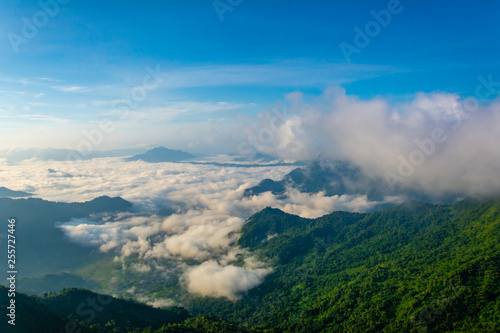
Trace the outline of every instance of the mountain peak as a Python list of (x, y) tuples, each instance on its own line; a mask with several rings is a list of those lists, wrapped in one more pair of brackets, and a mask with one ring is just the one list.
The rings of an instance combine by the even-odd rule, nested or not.
[(174, 150), (170, 149), (160, 146), (149, 150), (142, 154), (135, 155), (124, 160), (129, 161), (136, 161), (140, 160), (151, 163), (170, 162), (177, 162), (190, 160), (196, 157), (189, 153), (179, 150)]
[(277, 208), (273, 208), (268, 206), (269, 207), (267, 207), (263, 209), (259, 212), (253, 215), (288, 215), (288, 214), (281, 210)]
[(11, 190), (5, 187), (0, 187), (0, 197), (6, 197), (17, 198), (28, 197), (33, 196), (31, 195), (33, 194), (22, 191), (17, 191)]
[(84, 204), (88, 205), (99, 211), (124, 211), (129, 210), (132, 206), (132, 204), (120, 197), (101, 196), (85, 203)]

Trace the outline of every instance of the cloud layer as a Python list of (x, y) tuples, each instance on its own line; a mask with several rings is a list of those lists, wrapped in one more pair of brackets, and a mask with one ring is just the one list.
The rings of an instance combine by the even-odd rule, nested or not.
[[(98, 248), (102, 252), (114, 253), (126, 268), (146, 276), (162, 270), (173, 268), (181, 271), (181, 278), (187, 290), (198, 295), (224, 297), (235, 301), (244, 292), (260, 283), (271, 270), (236, 245), (239, 231), (246, 218), (268, 206), (280, 208), (287, 212), (307, 217), (317, 217), (338, 209), (360, 211), (368, 210), (374, 205), (363, 196), (344, 196), (326, 197), (323, 193), (306, 194), (291, 190), (287, 199), (279, 198), (270, 193), (252, 197), (243, 197), (244, 189), (255, 185), (263, 178), (279, 179), (292, 170), (294, 166), (252, 167), (221, 167), (217, 166), (169, 163), (124, 162), (121, 158), (102, 158), (93, 160), (64, 162), (28, 160), (13, 165), (4, 161), (0, 166), (3, 171), (0, 177), (1, 184), (14, 189), (28, 189), (44, 199), (55, 201), (86, 201), (101, 195), (120, 196), (134, 203), (134, 212), (66, 221), (61, 227), (73, 241)], [(56, 177), (49, 169), (73, 175), (71, 177)], [(167, 207), (171, 214), (167, 216), (158, 215), (159, 210)], [(135, 258), (140, 261), (127, 264), (127, 258)]]

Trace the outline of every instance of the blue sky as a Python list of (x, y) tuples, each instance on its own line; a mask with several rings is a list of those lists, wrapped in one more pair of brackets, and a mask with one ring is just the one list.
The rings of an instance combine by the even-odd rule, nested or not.
[[(329, 86), (341, 86), (349, 93), (367, 99), (379, 96), (397, 101), (410, 99), (418, 92), (439, 92), (456, 93), (464, 97), (474, 95), (478, 75), (500, 77), (499, 59), (500, 47), (498, 42), (500, 5), (498, 1), (488, 0), (478, 3), (470, 1), (374, 1), (280, 1), (220, 0), (218, 4), (227, 8), (221, 20), (213, 1), (99, 1), (61, 0), (53, 17), (43, 16), (39, 1), (17, 1), (0, 2), (0, 86), (1, 148), (37, 146), (56, 146), (61, 149), (78, 141), (79, 135), (69, 135), (93, 126), (104, 118), (114, 120), (118, 132), (130, 130), (130, 125), (121, 127), (112, 105), (125, 98), (136, 87), (141, 86), (149, 68), (161, 70), (161, 80), (132, 110), (145, 115), (136, 127), (144, 134), (151, 124), (184, 131), (213, 121), (223, 123), (235, 115), (251, 117), (291, 92), (299, 91), (309, 96), (319, 95)], [(366, 24), (374, 20), (371, 10), (377, 13), (391, 5), (398, 9), (364, 46), (347, 61), (339, 45), (343, 42), (355, 46), (355, 26), (366, 32)], [(134, 132), (127, 141), (111, 140), (100, 148), (104, 149), (172, 142), (172, 146), (188, 146), (186, 139), (175, 141), (177, 135), (163, 136), (159, 128), (146, 137)], [(34, 19), (42, 20), (33, 36), (22, 33), (27, 23), (23, 18), (32, 23)]]

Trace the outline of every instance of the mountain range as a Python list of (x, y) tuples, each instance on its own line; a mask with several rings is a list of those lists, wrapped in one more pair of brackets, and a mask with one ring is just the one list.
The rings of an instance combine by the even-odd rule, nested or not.
[(191, 160), (196, 157), (189, 153), (182, 151), (178, 150), (174, 150), (163, 147), (156, 147), (145, 152), (145, 153), (132, 156), (124, 159), (127, 161), (136, 161), (140, 160), (151, 163), (170, 162), (178, 162)]
[(193, 302), (187, 307), (192, 313), (214, 315), (233, 322), (243, 321), (247, 325), (272, 329), (279, 332), (495, 332), (500, 326), (500, 200), (479, 201), (468, 199), (453, 205), (433, 205), (414, 201), (378, 212), (365, 214), (337, 212), (315, 219), (307, 219), (285, 213), (277, 209), (267, 208), (251, 217), (242, 228), (239, 244), (268, 261), (275, 270), (261, 285), (251, 290), (241, 301), (235, 303), (207, 298)]
[[(193, 296), (180, 298), (176, 301), (183, 306), (159, 310), (125, 299), (110, 298), (83, 289), (66, 289), (59, 293), (51, 293), (38, 297), (17, 296), (21, 325), (8, 332), (61, 332), (68, 322), (74, 322), (84, 332), (376, 332), (497, 332), (500, 327), (500, 199), (492, 198), (487, 200), (467, 199), (453, 205), (435, 205), (414, 201), (378, 212), (362, 214), (337, 211), (315, 219), (302, 218), (269, 207), (250, 217), (243, 226), (238, 244), (264, 261), (274, 269), (264, 282), (235, 301), (219, 298)], [(150, 292), (159, 297), (172, 292), (171, 287), (162, 282), (151, 286)], [(0, 286), (0, 299), (2, 307), (7, 304), (6, 289)], [(93, 312), (86, 305), (89, 300), (100, 301)]]
[(122, 149), (103, 151), (92, 151), (83, 153), (77, 150), (67, 149), (45, 148), (43, 149), (16, 149), (0, 151), (0, 157), (4, 158), (11, 162), (15, 163), (31, 159), (46, 161), (52, 160), (55, 161), (80, 160), (87, 160), (95, 158), (110, 157), (118, 157), (129, 156), (132, 154), (136, 154), (144, 151), (144, 149)]

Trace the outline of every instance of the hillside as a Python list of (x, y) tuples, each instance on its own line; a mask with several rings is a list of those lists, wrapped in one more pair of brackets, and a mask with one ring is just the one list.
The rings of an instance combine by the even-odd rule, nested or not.
[[(56, 228), (56, 224), (69, 221), (74, 218), (83, 218), (95, 214), (107, 212), (124, 212), (129, 210), (132, 204), (121, 198), (113, 198), (102, 196), (87, 202), (66, 203), (62, 202), (53, 202), (34, 198), (22, 199), (0, 198), (0, 219), (6, 221), (10, 218), (16, 218), (16, 237), (22, 246), (18, 246), (17, 250), (18, 268), (23, 271), (23, 277), (27, 277), (63, 271), (103, 255), (96, 252), (91, 256), (94, 250), (70, 241), (60, 228)], [(0, 266), (1, 269), (7, 264), (5, 260)]]
[(250, 291), (243, 301), (232, 303), (220, 300), (203, 299), (200, 305), (192, 304), (191, 309), (194, 313), (220, 314), (225, 319), (281, 329), (286, 332), (446, 332), (496, 332), (500, 327), (500, 201), (479, 202), (468, 200), (452, 206), (441, 206), (412, 202), (382, 212), (367, 214), (337, 212), (315, 219), (305, 219), (268, 208), (251, 217), (243, 227), (240, 245), (248, 247), (263, 258), (267, 258), (275, 270), (262, 285)]
[[(0, 331), (10, 333), (31, 333), (35, 332), (46, 333), (74, 332), (87, 333), (101, 333), (114, 332), (118, 333), (150, 331), (162, 328), (162, 332), (205, 332), (200, 328), (209, 325), (216, 327), (226, 327), (234, 328), (234, 326), (211, 320), (202, 317), (192, 318), (186, 310), (178, 307), (173, 307), (166, 309), (158, 309), (129, 300), (120, 299), (95, 293), (84, 289), (66, 289), (57, 294), (50, 294), (43, 297), (27, 296), (21, 293), (16, 293), (16, 317), (15, 326), (8, 324), (6, 320), (0, 321)], [(7, 295), (8, 289), (0, 285), (0, 304), (2, 308), (6, 307), (9, 301)], [(229, 329), (224, 332), (231, 332)]]
[[(45, 305), (52, 311), (63, 316), (80, 315), (80, 320), (87, 323), (98, 324), (103, 326), (112, 321), (117, 327), (142, 328), (149, 327), (158, 328), (167, 323), (180, 323), (189, 317), (189, 313), (184, 309), (177, 307), (172, 307), (168, 309), (158, 309), (131, 300), (119, 299), (108, 296), (97, 294), (88, 290), (82, 289), (65, 289), (58, 294), (51, 294), (41, 298), (41, 302)], [(88, 304), (87, 309), (80, 304)], [(93, 315), (90, 309), (96, 309)], [(95, 300), (90, 303), (89, 300)]]

